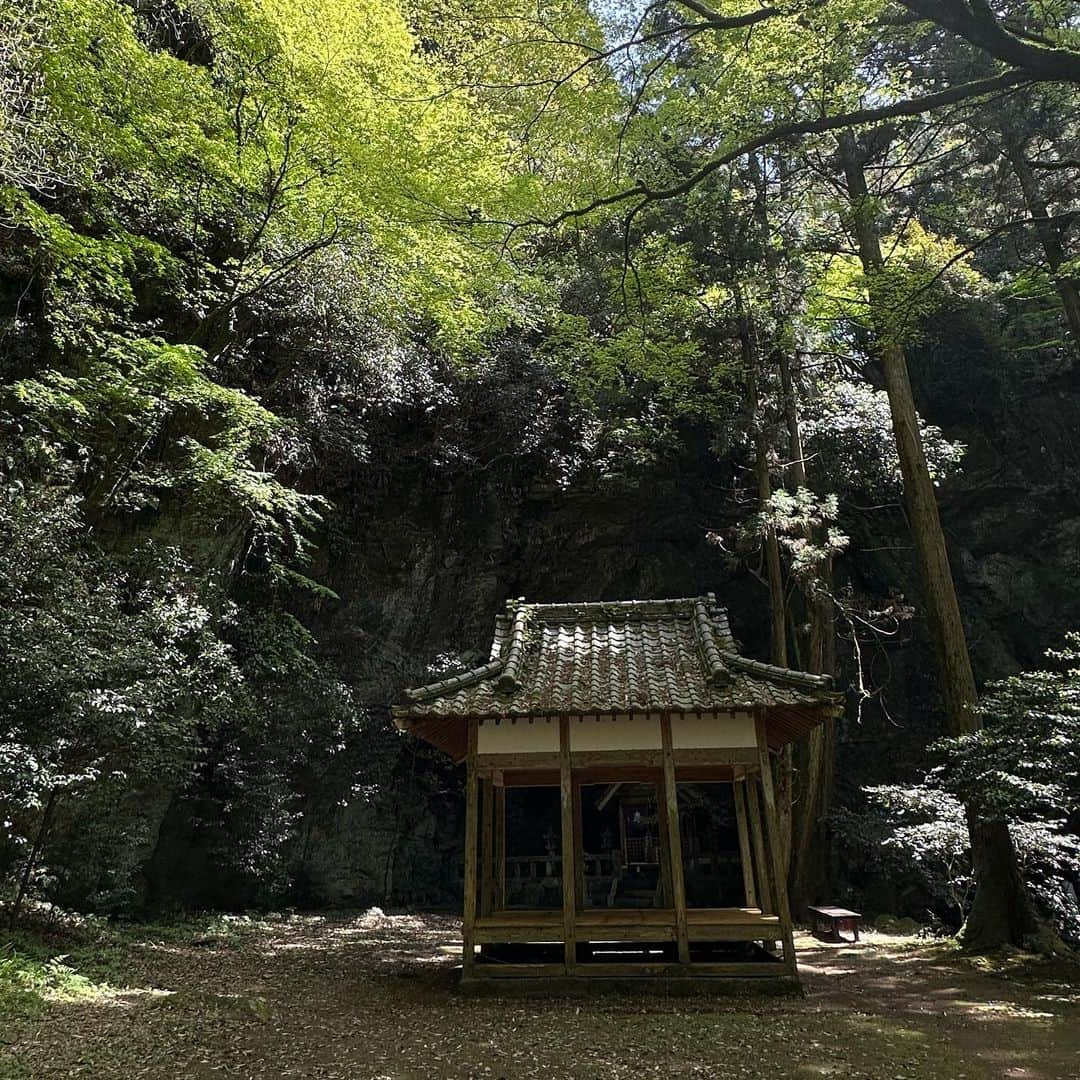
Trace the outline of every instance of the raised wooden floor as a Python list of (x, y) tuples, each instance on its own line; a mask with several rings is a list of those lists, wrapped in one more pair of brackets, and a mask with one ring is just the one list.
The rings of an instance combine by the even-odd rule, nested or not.
[[(575, 936), (578, 941), (674, 941), (676, 936), (676, 914), (674, 909), (644, 908), (640, 909), (597, 908), (577, 912), (574, 920)], [(687, 910), (688, 937), (694, 941), (747, 941), (774, 940), (780, 937), (779, 916), (766, 914), (757, 908), (707, 908)], [(474, 940), (478, 944), (528, 942), (560, 942), (564, 940), (563, 911), (550, 909), (501, 911), (476, 919)]]

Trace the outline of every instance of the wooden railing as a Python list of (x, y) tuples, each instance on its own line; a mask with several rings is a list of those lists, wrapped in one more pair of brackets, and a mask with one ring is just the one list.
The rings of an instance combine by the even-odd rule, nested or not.
[[(546, 878), (562, 878), (562, 856), (558, 854), (508, 856), (506, 860), (506, 875), (508, 883), (513, 880), (540, 880)], [(618, 851), (601, 854), (585, 853), (583, 857), (585, 878), (605, 878), (616, 876), (621, 866), (621, 857)]]

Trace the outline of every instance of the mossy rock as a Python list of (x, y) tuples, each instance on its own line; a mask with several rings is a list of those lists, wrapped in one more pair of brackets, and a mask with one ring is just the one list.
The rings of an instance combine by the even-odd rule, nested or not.
[(909, 917), (899, 917), (889, 914), (882, 914), (875, 917), (872, 924), (875, 930), (887, 934), (899, 936), (912, 936), (921, 932), (924, 928), (922, 924)]

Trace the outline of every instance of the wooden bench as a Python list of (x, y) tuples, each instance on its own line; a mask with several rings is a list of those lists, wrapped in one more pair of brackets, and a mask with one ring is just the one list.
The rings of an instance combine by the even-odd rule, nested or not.
[(814, 922), (813, 935), (822, 940), (843, 941), (842, 932), (849, 932), (853, 934), (852, 942), (859, 942), (859, 929), (861, 914), (844, 908), (831, 906), (809, 907), (808, 911)]

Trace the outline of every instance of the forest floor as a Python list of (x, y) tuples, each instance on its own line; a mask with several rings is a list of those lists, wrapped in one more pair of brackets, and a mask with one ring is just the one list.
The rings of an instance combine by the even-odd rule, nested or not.
[(859, 945), (827, 945), (801, 934), (797, 940), (806, 998), (664, 998), (612, 995), (582, 999), (495, 999), (460, 996), (453, 990), (461, 923), (444, 915), (388, 915), (374, 912), (363, 915), (295, 915), (254, 920), (224, 917), (121, 928), (100, 924), (60, 925), (30, 937), (0, 939), (0, 1078), (7, 1080), (87, 1076), (100, 1080), (148, 1078), (351, 1078), (736, 1076), (899, 1080), (1075, 1078), (1080, 1072), (1080, 971), (1017, 956), (979, 962), (963, 956), (949, 942), (867, 933)]

